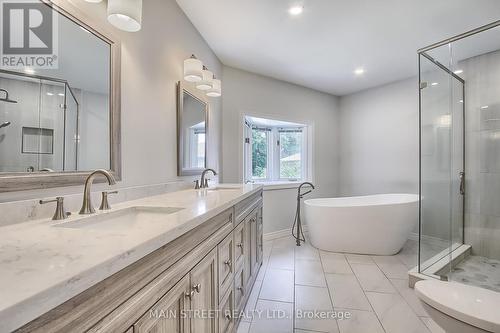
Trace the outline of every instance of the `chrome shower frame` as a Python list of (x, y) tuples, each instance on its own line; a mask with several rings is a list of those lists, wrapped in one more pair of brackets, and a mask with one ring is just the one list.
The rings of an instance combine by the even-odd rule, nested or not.
[[(463, 172), (460, 173), (460, 193), (464, 202), (466, 190), (464, 186), (465, 182), (466, 152), (466, 136), (465, 123), (466, 125), (465, 81), (427, 53), (435, 49), (460, 40), (474, 35), (500, 26), (500, 19), (488, 24), (443, 40), (417, 50), (418, 59), (419, 101), (419, 161), (419, 219), (418, 250), (417, 273), (422, 273), (421, 267), (422, 223), (422, 129), (422, 87), (420, 86), (421, 80), (421, 58), (422, 56), (435, 64), (454, 78), (462, 82), (463, 106), (462, 110), (463, 118), (463, 153)], [(462, 244), (465, 244), (465, 204), (462, 204)], [(457, 259), (451, 255), (452, 261), (450, 264)], [(462, 254), (457, 255), (459, 258)]]

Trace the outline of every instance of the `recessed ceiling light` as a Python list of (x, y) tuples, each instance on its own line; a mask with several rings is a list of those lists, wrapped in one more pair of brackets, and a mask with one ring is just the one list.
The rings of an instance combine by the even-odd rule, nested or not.
[(58, 93), (59, 96), (64, 97), (65, 96), (64, 93)]
[(54, 94), (50, 92), (45, 93), (49, 96), (53, 96)]
[(459, 99), (459, 103), (463, 103), (464, 102), (462, 98), (460, 101)]
[(358, 68), (354, 70), (354, 74), (356, 75), (360, 75), (364, 74), (365, 70), (362, 68)]
[(482, 109), (487, 109), (490, 107), (488, 105), (484, 105), (484, 106), (479, 107)]
[(459, 69), (459, 70), (454, 71), (454, 74), (459, 74), (463, 73), (463, 70)]
[(436, 82), (434, 82), (430, 84), (432, 85), (430, 86), (436, 86), (440, 83)]
[(301, 14), (303, 11), (303, 6), (291, 6), (288, 11), (290, 15), (296, 16)]

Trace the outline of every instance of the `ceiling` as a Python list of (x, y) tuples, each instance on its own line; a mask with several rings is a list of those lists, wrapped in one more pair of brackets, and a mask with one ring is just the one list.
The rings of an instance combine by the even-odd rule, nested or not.
[[(176, 0), (180, 6), (224, 64), (340, 96), (417, 75), (417, 49), (477, 27), (500, 19), (500, 0), (296, 0), (305, 7), (303, 13), (297, 16), (288, 15), (288, 8), (298, 3), (293, 0), (213, 0), (209, 1), (189, 0)], [(364, 68), (365, 74), (357, 76), (353, 73), (355, 68)]]

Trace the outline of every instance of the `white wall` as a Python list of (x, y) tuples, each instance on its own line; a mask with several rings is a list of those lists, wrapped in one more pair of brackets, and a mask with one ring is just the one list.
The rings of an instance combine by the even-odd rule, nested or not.
[(418, 81), (416, 77), (406, 80), (345, 96), (340, 98), (341, 115), (340, 120), (341, 149), (340, 164), (341, 194), (344, 196), (383, 193), (418, 193)]
[[(243, 182), (243, 115), (259, 116), (266, 118), (309, 124), (313, 132), (313, 181), (317, 186), (313, 196), (337, 196), (339, 185), (339, 110), (337, 97), (292, 84), (233, 68), (223, 66), (223, 108), (222, 131), (223, 149), (222, 153), (223, 177), (223, 182)], [(296, 189), (264, 191), (264, 217), (265, 221), (264, 232), (271, 232), (291, 227), (295, 212), (295, 203)]]
[[(222, 74), (221, 63), (179, 7), (174, 0), (149, 0), (143, 2), (143, 23), (142, 30), (136, 33), (127, 33), (113, 28), (106, 20), (106, 2), (93, 4), (82, 1), (70, 1), (93, 19), (107, 26), (120, 38), (122, 43), (121, 76), (122, 81), (121, 88), (122, 162), (123, 178), (118, 187), (163, 183), (177, 180), (176, 115), (176, 82), (182, 79), (183, 60), (193, 54), (203, 61), (219, 78)], [(219, 170), (220, 150), (221, 100), (212, 98), (208, 160), (208, 166)], [(0, 194), (0, 201), (17, 200), (33, 196), (30, 192)], [(36, 195), (44, 196), (56, 193), (63, 195), (69, 192), (80, 191), (79, 187), (61, 190), (35, 191)]]

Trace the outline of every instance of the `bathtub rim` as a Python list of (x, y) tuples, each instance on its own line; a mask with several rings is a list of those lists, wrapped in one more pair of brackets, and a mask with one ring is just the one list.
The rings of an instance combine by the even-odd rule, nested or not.
[[(404, 193), (385, 193), (383, 194), (376, 194), (357, 196), (334, 197), (322, 198), (314, 198), (305, 200), (304, 203), (307, 206), (311, 207), (332, 208), (353, 208), (368, 207), (385, 206), (389, 206), (409, 204), (417, 203), (421, 200), (418, 194)], [(404, 196), (408, 198), (407, 200), (399, 201), (397, 202), (388, 200), (387, 202), (361, 202), (355, 203), (353, 202), (349, 203), (347, 199), (353, 199), (382, 197), (384, 196), (395, 197), (400, 196)], [(337, 201), (345, 201), (345, 203), (336, 205), (331, 203)], [(321, 201), (325, 201), (329, 200), (323, 204), (319, 203)]]

